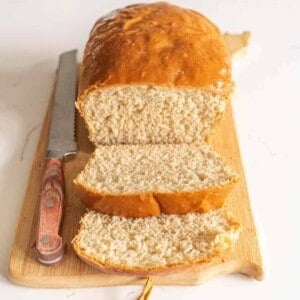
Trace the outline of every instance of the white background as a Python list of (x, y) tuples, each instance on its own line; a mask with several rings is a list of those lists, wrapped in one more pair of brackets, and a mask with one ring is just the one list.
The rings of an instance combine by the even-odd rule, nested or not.
[[(200, 286), (194, 287), (155, 287), (151, 299), (299, 299), (300, 269), (300, 142), (300, 1), (185, 1), (173, 1), (173, 3), (201, 11), (218, 24), (222, 31), (239, 32), (250, 29), (253, 36), (247, 56), (239, 59), (234, 63), (234, 76), (237, 86), (237, 97), (233, 102), (237, 127), (250, 196), (263, 252), (266, 274), (265, 281), (259, 282), (240, 275), (219, 276)], [(14, 1), (0, 2), (0, 210), (1, 229), (0, 236), (0, 290), (2, 299), (135, 299), (142, 287), (126, 287), (56, 290), (23, 288), (10, 283), (6, 277), (9, 249), (11, 245), (34, 152), (50, 92), (53, 84), (58, 55), (64, 51), (78, 47), (80, 58), (91, 27), (97, 18), (114, 8), (121, 7), (134, 1), (66, 1)]]

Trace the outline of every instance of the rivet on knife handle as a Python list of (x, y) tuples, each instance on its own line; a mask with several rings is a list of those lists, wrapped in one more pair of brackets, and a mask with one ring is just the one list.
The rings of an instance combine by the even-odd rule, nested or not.
[(63, 161), (59, 158), (49, 158), (46, 162), (45, 170), (43, 178), (41, 195), (39, 213), (39, 221), (37, 239), (36, 243), (38, 258), (41, 263), (46, 264), (53, 264), (59, 262), (63, 256), (64, 250), (64, 244), (62, 238), (59, 233), (63, 212), (64, 189), (63, 166)]

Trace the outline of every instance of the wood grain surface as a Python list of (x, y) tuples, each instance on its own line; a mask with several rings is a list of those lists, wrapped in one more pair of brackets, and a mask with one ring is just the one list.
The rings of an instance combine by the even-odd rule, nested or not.
[[(18, 284), (26, 286), (55, 288), (70, 287), (89, 287), (123, 285), (144, 284), (145, 278), (130, 276), (101, 273), (85, 264), (77, 257), (72, 248), (71, 241), (79, 228), (80, 217), (84, 214), (85, 208), (75, 193), (72, 180), (85, 165), (93, 149), (87, 138), (87, 133), (81, 118), (77, 115), (76, 134), (79, 149), (75, 158), (64, 163), (65, 190), (64, 217), (62, 228), (62, 236), (67, 245), (66, 253), (61, 263), (53, 266), (45, 266), (39, 263), (37, 259), (35, 243), (37, 228), (38, 205), (39, 193), (45, 160), (49, 128), (50, 114), (48, 109), (44, 120), (26, 190), (10, 255), (8, 273), (10, 280)], [(228, 255), (214, 259), (208, 263), (197, 264), (182, 271), (167, 275), (154, 277), (154, 284), (159, 285), (197, 285), (218, 274), (241, 273), (259, 280), (263, 278), (262, 262), (246, 186), (234, 123), (231, 106), (229, 105), (224, 119), (221, 125), (217, 130), (211, 140), (211, 144), (234, 166), (241, 176), (241, 180), (236, 186), (228, 201), (228, 206), (236, 220), (241, 223), (242, 231), (235, 251)]]

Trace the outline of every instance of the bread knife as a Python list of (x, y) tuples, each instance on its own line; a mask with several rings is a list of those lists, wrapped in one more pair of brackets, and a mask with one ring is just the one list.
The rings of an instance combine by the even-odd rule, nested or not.
[(76, 59), (77, 49), (60, 54), (52, 110), (47, 155), (41, 187), (41, 191), (39, 201), (39, 207), (38, 228), (36, 241), (37, 257), (40, 262), (47, 265), (58, 263), (62, 259), (65, 249), (64, 242), (60, 233), (60, 229), (63, 213), (64, 191), (64, 174), (63, 169), (64, 161), (68, 156), (76, 154), (77, 147), (74, 134), (75, 116), (74, 102), (76, 98), (77, 88), (77, 66)]

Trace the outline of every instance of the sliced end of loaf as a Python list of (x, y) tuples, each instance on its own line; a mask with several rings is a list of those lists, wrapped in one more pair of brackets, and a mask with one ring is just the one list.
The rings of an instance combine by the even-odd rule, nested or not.
[(188, 88), (172, 88), (159, 86), (143, 85), (139, 85), (129, 86), (115, 86), (107, 88), (93, 88), (90, 92), (84, 94), (76, 104), (87, 125), (90, 139), (95, 145), (128, 144), (190, 143), (199, 141), (205, 139), (215, 126), (223, 114), (225, 107), (225, 100), (221, 96), (204, 90)]
[(72, 241), (75, 251), (82, 260), (103, 271), (147, 275), (170, 271), (196, 263), (205, 262), (218, 255), (232, 250), (238, 238), (240, 229), (239, 224), (232, 219), (224, 209), (218, 209), (205, 214), (194, 213), (183, 215), (161, 215), (157, 217), (130, 219), (122, 217), (105, 215), (92, 211), (87, 212), (80, 221), (81, 226), (79, 232)]

